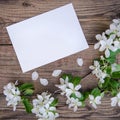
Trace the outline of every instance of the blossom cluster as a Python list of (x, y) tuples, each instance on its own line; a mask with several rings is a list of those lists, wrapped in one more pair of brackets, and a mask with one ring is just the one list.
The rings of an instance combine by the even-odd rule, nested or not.
[(110, 28), (106, 30), (106, 31), (101, 34), (103, 35), (98, 34), (97, 36), (96, 34), (96, 38), (98, 41), (99, 42), (95, 44), (94, 48), (97, 49), (99, 48), (99, 51), (105, 51), (105, 56), (107, 59), (110, 55), (110, 51), (113, 51), (114, 52), (118, 50), (119, 48), (120, 50), (120, 19), (114, 19), (112, 24), (110, 24)]
[(46, 93), (48, 92), (44, 92), (40, 95), (37, 95), (37, 99), (34, 99), (33, 102), (33, 106), (32, 113), (36, 114), (36, 117), (40, 118), (37, 120), (55, 120), (55, 118), (59, 117), (59, 115), (56, 111), (56, 106), (55, 108), (56, 105), (55, 100), (52, 96), (51, 98), (51, 94)]
[(120, 91), (115, 97), (111, 98), (111, 106), (113, 106), (113, 107), (118, 105), (120, 108)]
[(102, 84), (103, 82), (104, 84), (104, 79), (107, 75), (106, 71), (104, 70), (103, 72), (101, 67), (99, 61), (95, 60), (94, 61), (94, 65), (91, 65), (89, 68), (91, 69), (93, 74), (96, 75), (96, 76)]
[(4, 91), (3, 92), (6, 97), (6, 101), (8, 101), (7, 106), (8, 106), (12, 105), (13, 107), (13, 111), (17, 110), (16, 109), (17, 104), (21, 101), (20, 90), (19, 91), (18, 87), (16, 87), (14, 83), (9, 83), (5, 86), (4, 87)]
[(58, 87), (61, 91), (61, 95), (65, 95), (67, 97), (66, 104), (70, 105), (69, 106), (69, 108), (73, 108), (74, 112), (77, 111), (78, 107), (82, 106), (83, 102), (82, 104), (82, 100), (81, 102), (80, 100), (82, 96), (82, 95), (79, 90), (80, 90), (81, 86), (79, 83), (76, 85), (75, 85), (73, 80), (73, 82), (71, 81), (70, 83), (70, 78), (66, 75), (65, 79), (61, 78), (60, 79), (60, 84), (55, 86)]

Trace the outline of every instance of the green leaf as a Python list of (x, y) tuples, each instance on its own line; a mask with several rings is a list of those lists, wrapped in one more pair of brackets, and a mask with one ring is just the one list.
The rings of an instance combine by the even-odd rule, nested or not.
[(86, 106), (85, 102), (82, 102), (82, 107), (85, 107)]
[(56, 106), (58, 103), (58, 99), (54, 99), (54, 101), (49, 105), (52, 106)]
[(112, 71), (111, 66), (108, 66), (106, 69), (107, 74), (111, 74)]
[(73, 77), (71, 74), (68, 74), (64, 73), (63, 75), (62, 73), (61, 79), (62, 77), (65, 81), (66, 77), (68, 77), (70, 83), (72, 81)]
[(99, 80), (98, 84), (99, 88), (102, 88), (103, 86), (103, 82), (102, 84)]
[(120, 64), (116, 64), (116, 71), (120, 71)]
[(25, 91), (27, 89), (33, 89), (34, 87), (32, 83), (25, 83), (20, 86), (19, 87), (20, 92), (21, 91)]
[(33, 107), (29, 100), (26, 98), (25, 97), (22, 101), (25, 107), (27, 113), (31, 113), (31, 111)]
[(110, 63), (112, 64), (115, 63), (116, 59), (115, 55), (114, 57), (107, 58), (106, 60)]
[(119, 79), (120, 77), (120, 71), (115, 71), (117, 72), (113, 72), (111, 76), (112, 78)]
[(94, 94), (94, 97), (98, 96), (102, 93), (101, 92), (99, 88), (94, 88), (91, 93), (93, 96)]
[(83, 94), (81, 94), (81, 98), (80, 96), (79, 101), (85, 101), (85, 98)]
[(116, 96), (118, 92), (116, 89), (112, 89), (111, 95), (114, 96)]
[(104, 80), (106, 81), (102, 84), (102, 88), (104, 89), (109, 88), (110, 78), (108, 77), (107, 76)]
[(34, 91), (33, 89), (27, 89), (24, 91), (24, 95), (32, 95)]
[(77, 98), (75, 94), (76, 93), (72, 93), (70, 96), (70, 97)]
[(80, 98), (78, 98), (73, 92), (70, 96), (71, 98), (72, 96), (75, 100), (76, 98), (80, 100), (78, 101), (84, 101), (85, 99), (84, 95), (82, 93)]
[(119, 85), (119, 82), (115, 80), (112, 80), (112, 78), (110, 82), (111, 88), (116, 89), (118, 89)]
[(103, 98), (105, 94), (103, 91), (100, 96)]
[(115, 63), (116, 59), (116, 56), (119, 52), (120, 54), (120, 49), (118, 49), (118, 50), (114, 52), (110, 50), (110, 57), (105, 59), (107, 60), (107, 61), (112, 64)]
[(84, 98), (87, 99), (90, 93), (91, 92), (86, 91), (85, 93), (84, 91)]
[(72, 83), (75, 85), (73, 86), (78, 86), (76, 85), (80, 84), (81, 78), (77, 76), (75, 78), (74, 76)]

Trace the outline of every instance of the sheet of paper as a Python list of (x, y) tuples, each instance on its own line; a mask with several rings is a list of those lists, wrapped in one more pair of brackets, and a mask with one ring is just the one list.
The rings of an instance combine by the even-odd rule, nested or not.
[(33, 69), (47, 64), (52, 62), (70, 55), (81, 51), (89, 47), (87, 43), (81, 27), (80, 25), (77, 17), (72, 4), (71, 3), (66, 5), (37, 16), (31, 18), (15, 24), (8, 26), (7, 29), (9, 35), (11, 40), (17, 56), (21, 67), (23, 72), (26, 72)]

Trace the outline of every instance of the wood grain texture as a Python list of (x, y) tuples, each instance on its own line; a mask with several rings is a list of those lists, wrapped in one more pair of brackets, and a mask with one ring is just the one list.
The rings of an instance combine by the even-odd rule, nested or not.
[[(21, 83), (26, 82), (32, 82), (35, 87), (35, 95), (44, 91), (48, 91), (53, 93), (57, 89), (54, 85), (59, 82), (58, 78), (54, 78), (51, 76), (53, 69), (61, 69), (67, 73), (71, 73), (74, 75), (82, 76), (82, 82), (83, 90), (88, 90), (96, 86), (97, 82), (96, 77), (90, 74), (89, 65), (93, 64), (92, 63), (94, 58), (99, 57), (100, 53), (96, 50), (93, 49), (93, 44), (96, 42), (95, 37), (96, 34), (101, 33), (107, 29), (112, 19), (120, 17), (120, 0), (0, 0), (0, 120), (36, 120), (35, 115), (31, 114), (28, 115), (24, 110), (23, 105), (19, 105), (16, 112), (12, 112), (12, 107), (7, 107), (6, 104), (4, 95), (2, 94), (3, 86), (12, 81), (13, 82), (17, 80)], [(79, 20), (81, 24), (86, 37), (90, 47), (89, 49), (83, 51), (65, 58), (44, 66), (36, 69), (39, 73), (42, 78), (46, 78), (49, 80), (49, 84), (46, 88), (40, 85), (39, 81), (31, 81), (31, 75), (32, 71), (28, 72), (24, 74), (22, 73), (15, 53), (8, 36), (7, 32), (5, 28), (7, 26), (26, 19), (34, 16), (48, 11), (66, 4), (72, 2), (73, 4)], [(67, 119), (74, 120), (120, 120), (120, 108), (115, 107), (115, 108), (110, 107), (110, 97), (106, 96), (102, 101), (102, 105), (96, 110), (92, 109), (91, 108), (88, 102), (86, 108), (81, 108), (75, 113), (71, 110), (68, 109), (65, 103), (65, 98), (56, 93), (56, 95), (60, 102), (58, 105), (58, 111), (60, 114), (60, 118), (57, 120), (69, 120)], [(83, 67), (79, 67), (76, 62), (77, 57), (82, 57), (84, 61)], [(120, 54), (117, 59), (120, 64)]]
[[(71, 109), (67, 109), (69, 108), (65, 105), (65, 100), (66, 100), (63, 96), (57, 95), (56, 95), (60, 102), (59, 103), (57, 108), (59, 113), (60, 113), (60, 117), (56, 120), (69, 120), (67, 119), (72, 120), (119, 120), (120, 116), (119, 108), (115, 107), (115, 108), (110, 107), (110, 97), (105, 97), (102, 101), (102, 105), (99, 106), (97, 110), (91, 109), (90, 104), (87, 102), (86, 101), (87, 106), (83, 108), (78, 109), (78, 111), (74, 113)], [(0, 120), (36, 120), (35, 115), (31, 114), (26, 114), (25, 110), (23, 109), (23, 105), (19, 105), (16, 112), (12, 112), (12, 107), (6, 107), (6, 103), (4, 99), (4, 95), (3, 97), (1, 94), (0, 99), (2, 103), (1, 105), (0, 103)]]
[[(78, 53), (65, 58), (52, 63), (44, 66), (37, 69), (36, 69), (40, 74), (41, 77), (46, 78), (50, 81), (49, 84), (48, 91), (49, 89), (52, 93), (55, 89), (54, 84), (58, 81), (58, 77), (56, 80), (55, 78), (51, 76), (54, 69), (62, 69), (64, 72), (69, 73), (73, 73), (71, 74), (76, 75), (84, 77), (90, 73), (89, 67), (92, 63), (94, 57), (98, 57), (99, 56), (99, 52), (94, 50), (93, 47), (93, 45), (90, 45), (90, 48), (81, 52)], [(20, 80), (20, 82), (24, 82), (24, 81), (28, 82), (32, 82), (31, 79), (31, 75), (32, 71), (28, 72), (24, 74), (21, 71), (20, 66), (18, 62), (14, 51), (12, 46), (0, 46), (0, 83), (1, 81), (0, 88), (0, 93), (2, 93), (2, 89), (3, 85), (7, 84), (9, 81), (13, 81)], [(83, 67), (79, 67), (77, 64), (76, 60), (78, 57), (82, 57), (84, 60), (84, 65)], [(43, 88), (42, 86), (38, 86), (39, 82), (40, 81), (38, 81), (34, 83), (36, 87), (37, 92)], [(91, 56), (88, 58), (89, 54)], [(53, 89), (50, 88), (52, 87)]]
[(113, 18), (118, 18), (120, 15), (119, 10), (120, 12), (120, 1), (118, 0), (75, 0), (16, 0), (0, 0), (0, 44), (11, 44), (6, 30), (5, 27), (12, 24), (26, 19), (39, 14), (43, 13), (61, 6), (66, 4), (72, 2), (73, 4), (79, 20), (81, 24), (86, 37), (88, 41), (88, 42), (92, 44), (96, 42), (94, 36), (97, 34), (102, 32), (106, 29)]

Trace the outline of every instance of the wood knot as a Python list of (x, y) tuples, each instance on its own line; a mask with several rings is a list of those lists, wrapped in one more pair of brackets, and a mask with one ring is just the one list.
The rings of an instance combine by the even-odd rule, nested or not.
[(28, 7), (32, 5), (26, 1), (25, 1), (21, 4), (25, 7)]

